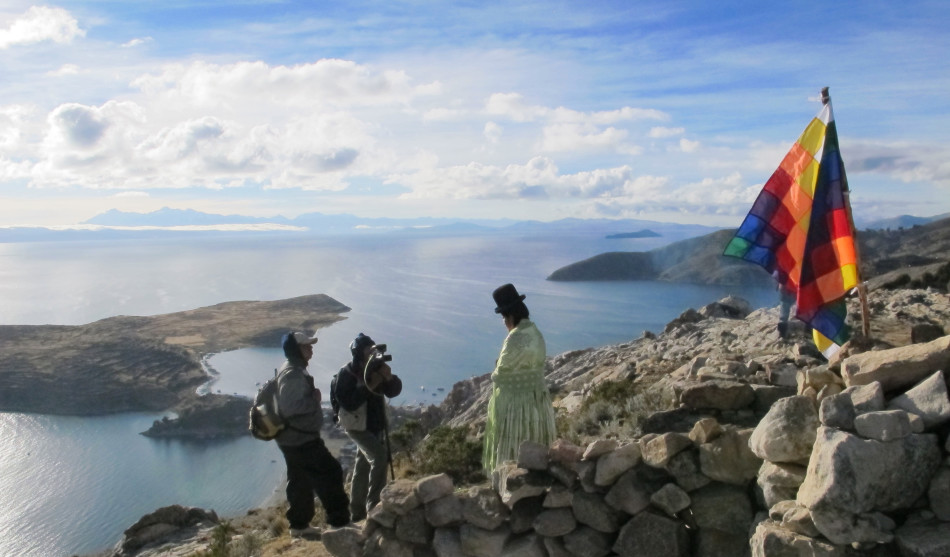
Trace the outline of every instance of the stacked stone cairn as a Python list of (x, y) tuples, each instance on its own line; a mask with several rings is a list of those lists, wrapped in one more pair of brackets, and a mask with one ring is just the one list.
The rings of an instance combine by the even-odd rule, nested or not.
[[(950, 556), (950, 469), (947, 431), (950, 426), (950, 400), (944, 371), (950, 370), (950, 335), (931, 342), (853, 355), (827, 366), (799, 370), (791, 395), (771, 400), (763, 413), (753, 411), (762, 396), (739, 396), (749, 408), (741, 410), (730, 395), (730, 415), (762, 417), (754, 427), (721, 422), (722, 414), (713, 403), (707, 416), (698, 415), (688, 430), (648, 433), (635, 440), (599, 439), (582, 448), (560, 439), (550, 446), (523, 443), (517, 462), (506, 462), (493, 473), (492, 484), (457, 490), (448, 474), (392, 482), (384, 489), (382, 500), (363, 525), (327, 530), (322, 538), (327, 550), (337, 557), (593, 557), (882, 556), (925, 557)], [(689, 386), (676, 389), (681, 403), (692, 411), (702, 406)], [(720, 391), (720, 378), (709, 378)]]
[(943, 337), (931, 342), (852, 355), (840, 363), (840, 375), (827, 371), (800, 374), (799, 395), (778, 400), (757, 427), (750, 440), (750, 448), (764, 461), (757, 480), (769, 519), (759, 522), (751, 541), (753, 555), (899, 555), (905, 557), (950, 556), (950, 474), (947, 435), (950, 413), (946, 371), (950, 369), (950, 337)]

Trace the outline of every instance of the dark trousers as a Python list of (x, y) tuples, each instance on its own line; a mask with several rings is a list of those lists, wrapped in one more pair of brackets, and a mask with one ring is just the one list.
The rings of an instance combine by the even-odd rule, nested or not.
[(342, 468), (338, 460), (332, 456), (321, 438), (298, 446), (279, 446), (286, 462), (288, 481), (286, 491), (289, 508), (286, 514), (291, 528), (306, 528), (315, 515), (314, 493), (319, 498), (326, 512), (328, 524), (332, 526), (342, 526), (350, 523), (349, 502), (344, 490)]

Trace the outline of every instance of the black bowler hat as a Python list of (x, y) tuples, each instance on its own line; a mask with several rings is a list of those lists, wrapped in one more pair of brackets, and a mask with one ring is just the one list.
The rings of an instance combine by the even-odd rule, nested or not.
[(503, 313), (511, 309), (517, 304), (525, 299), (526, 295), (519, 295), (513, 284), (509, 283), (496, 288), (492, 295), (496, 304), (495, 313)]

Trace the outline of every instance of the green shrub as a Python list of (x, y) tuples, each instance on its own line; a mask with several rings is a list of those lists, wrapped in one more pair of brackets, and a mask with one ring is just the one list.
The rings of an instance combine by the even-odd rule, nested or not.
[(605, 402), (609, 404), (623, 404), (638, 393), (639, 388), (637, 384), (629, 380), (624, 380), (620, 381), (605, 381), (595, 385), (584, 399), (580, 411), (585, 412), (591, 408)]
[(633, 437), (639, 435), (638, 427), (643, 419), (653, 413), (671, 408), (672, 401), (667, 400), (662, 390), (657, 388), (646, 388), (627, 380), (620, 381), (606, 381), (597, 385), (592, 388), (573, 418), (565, 418), (558, 424), (559, 432), (564, 431), (572, 438), (597, 437), (610, 436)]
[(468, 427), (459, 427), (439, 426), (431, 431), (421, 443), (411, 459), (412, 467), (422, 476), (444, 473), (448, 474), (456, 484), (467, 484), (478, 483), (484, 479), (481, 462), (482, 444), (479, 440), (468, 437)]
[(196, 552), (193, 557), (233, 557), (229, 545), (232, 537), (236, 530), (229, 522), (225, 521), (217, 525), (212, 532), (212, 542), (207, 550)]
[(418, 420), (411, 419), (404, 422), (401, 426), (390, 433), (390, 440), (393, 453), (405, 452), (411, 460), (412, 457), (412, 450), (423, 437), (425, 433), (422, 423)]

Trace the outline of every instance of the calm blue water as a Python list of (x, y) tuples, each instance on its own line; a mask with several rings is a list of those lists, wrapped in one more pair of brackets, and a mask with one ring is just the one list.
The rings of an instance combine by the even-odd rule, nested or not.
[[(774, 290), (735, 292), (728, 288), (639, 282), (555, 283), (544, 280), (555, 268), (602, 252), (647, 250), (674, 239), (605, 240), (601, 237), (539, 238), (433, 238), (405, 234), (338, 238), (287, 236), (214, 238), (197, 241), (162, 241), (0, 244), (0, 324), (82, 324), (115, 315), (151, 315), (190, 309), (231, 300), (271, 300), (324, 292), (352, 308), (345, 320), (321, 331), (311, 370), (326, 395), (331, 375), (349, 358), (348, 343), (360, 331), (388, 344), (394, 370), (406, 385), (396, 404), (437, 403), (455, 381), (490, 371), (506, 331), (493, 310), (492, 289), (512, 281), (522, 293), (552, 353), (631, 340), (646, 330), (658, 331), (688, 307), (697, 308), (734, 292), (759, 307), (775, 303)], [(212, 508), (223, 516), (233, 516), (261, 504), (282, 480), (283, 464), (275, 445), (247, 438), (207, 444), (151, 440), (138, 434), (160, 415), (135, 414), (95, 418), (79, 418), (0, 413), (0, 555), (66, 555), (99, 551), (116, 543), (124, 530), (144, 514), (171, 503)], [(210, 389), (247, 395), (283, 361), (278, 349), (264, 347), (217, 354), (207, 360), (218, 375)]]

